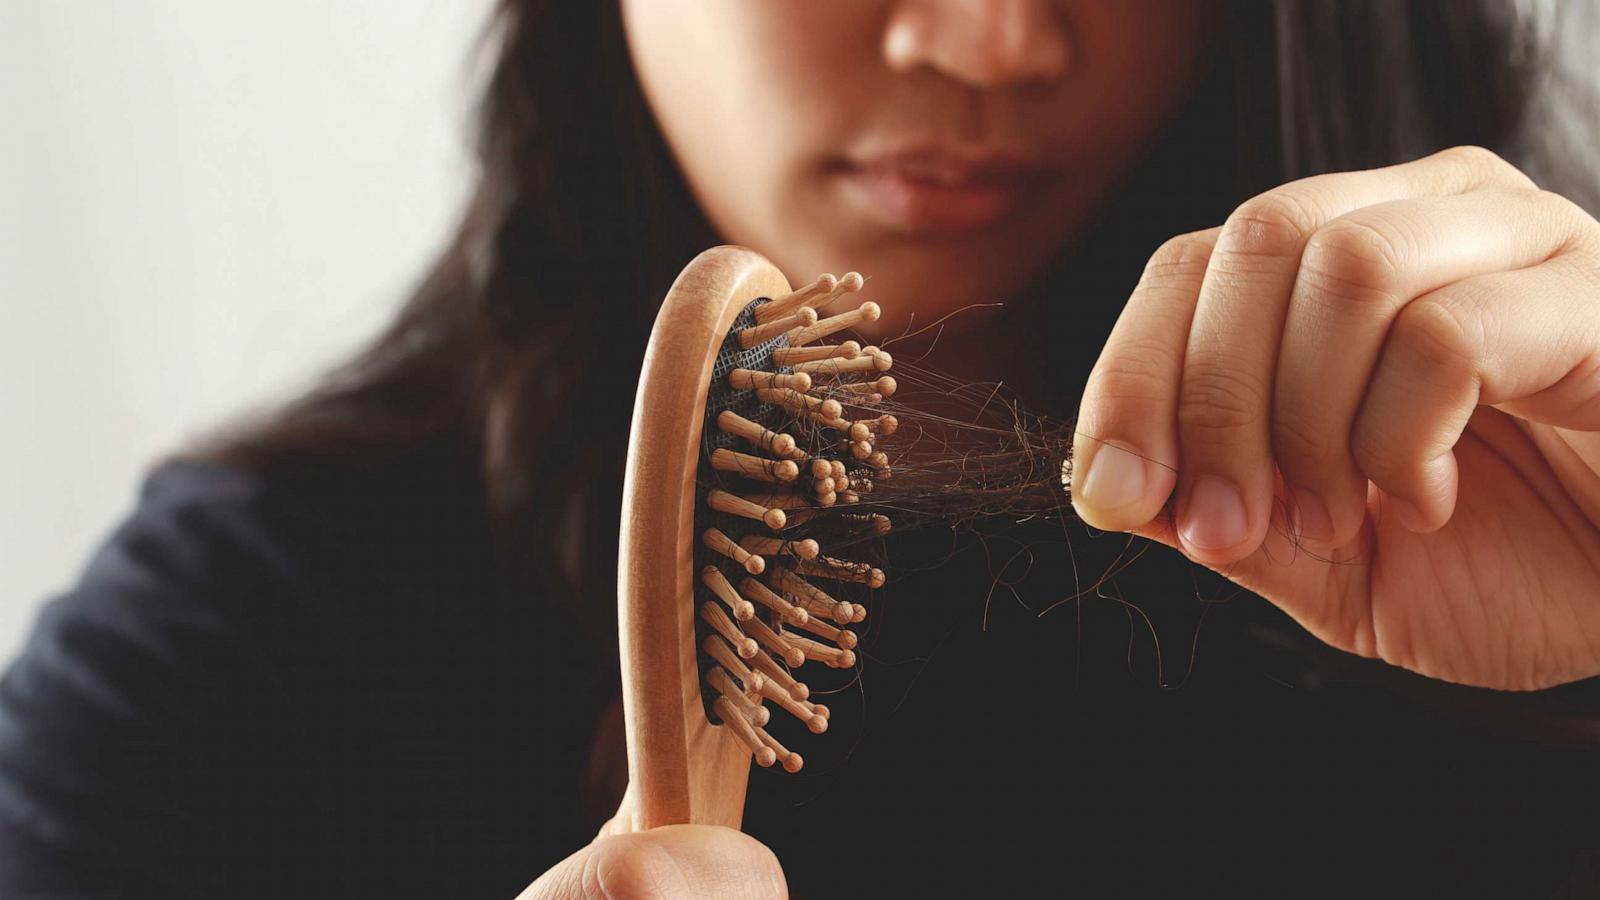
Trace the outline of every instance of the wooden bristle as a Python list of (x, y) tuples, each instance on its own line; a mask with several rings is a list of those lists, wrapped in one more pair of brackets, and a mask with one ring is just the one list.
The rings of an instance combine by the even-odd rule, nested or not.
[(858, 341), (849, 340), (833, 345), (819, 345), (801, 348), (787, 347), (774, 349), (772, 357), (774, 365), (787, 366), (830, 359), (853, 359), (861, 355), (861, 346)]
[(861, 604), (851, 604), (852, 608), (851, 619), (851, 623), (860, 623), (866, 620), (867, 614), (867, 610), (865, 606)]
[(828, 717), (820, 714), (808, 701), (796, 699), (789, 693), (769, 681), (761, 693), (806, 725), (813, 734), (823, 734), (828, 728)]
[(722, 696), (728, 698), (751, 723), (757, 726), (766, 725), (770, 720), (770, 713), (764, 706), (750, 699), (748, 695), (736, 685), (726, 671), (718, 667), (714, 667), (706, 673), (706, 682)]
[(741, 583), (740, 587), (748, 596), (777, 613), (787, 622), (794, 625), (802, 625), (811, 619), (809, 613), (804, 609), (792, 604), (763, 584), (753, 578), (747, 577)]
[(815, 306), (814, 300), (827, 295), (835, 289), (839, 281), (831, 274), (823, 274), (815, 281), (790, 293), (773, 299), (755, 310), (754, 315), (758, 324), (764, 324), (786, 315), (802, 306)]
[(792, 313), (749, 328), (738, 331), (738, 343), (741, 348), (748, 349), (775, 338), (782, 334), (806, 328), (816, 327), (818, 320), (816, 310), (802, 305)]
[(823, 415), (819, 413), (807, 412), (806, 417), (820, 427), (832, 428), (842, 430), (847, 430), (851, 423), (849, 421), (837, 416), (831, 417)]
[(865, 563), (835, 559), (830, 557), (822, 557), (816, 560), (800, 560), (795, 565), (795, 570), (804, 575), (841, 581), (865, 584), (874, 589), (882, 587), (886, 580), (884, 572)]
[(742, 390), (752, 390), (760, 388), (787, 388), (802, 392), (808, 391), (812, 386), (812, 379), (810, 373), (783, 374), (765, 371), (737, 368), (729, 372), (726, 380), (731, 388)]
[(701, 582), (725, 603), (736, 620), (747, 621), (755, 615), (754, 605), (739, 595), (730, 583), (716, 566), (706, 566), (701, 571)]
[(887, 368), (881, 357), (862, 355), (852, 359), (828, 359), (812, 362), (794, 364), (795, 373), (802, 373), (808, 376), (836, 378), (843, 376), (876, 372)]
[[(736, 678), (750, 691), (761, 692), (766, 685), (766, 678), (762, 672), (753, 672), (725, 641), (716, 635), (708, 635), (702, 643), (702, 647), (708, 655)], [(757, 653), (752, 661), (758, 663), (766, 655)]]
[(894, 415), (886, 414), (875, 418), (862, 420), (858, 423), (865, 426), (873, 433), (883, 437), (892, 436), (897, 432), (899, 423)]
[(808, 618), (805, 622), (795, 623), (796, 626), (833, 642), (842, 649), (853, 649), (858, 646), (859, 638), (854, 632), (836, 627), (820, 620)]
[(707, 493), (707, 505), (716, 511), (764, 522), (772, 531), (780, 531), (787, 525), (788, 519), (783, 510), (763, 507), (719, 489), (713, 489)]
[(845, 479), (847, 476), (847, 468), (844, 462), (840, 460), (830, 460), (831, 475), (836, 479)]
[(809, 687), (794, 678), (786, 669), (770, 656), (766, 654), (758, 654), (752, 663), (766, 679), (768, 683), (775, 686), (779, 693), (786, 693), (795, 700), (804, 701), (809, 697)]
[(791, 329), (787, 332), (789, 345), (797, 347), (809, 344), (842, 330), (854, 327), (862, 323), (876, 322), (881, 317), (881, 310), (877, 303), (867, 301), (854, 310)]
[(799, 475), (799, 468), (793, 460), (774, 460), (750, 454), (741, 453), (723, 448), (717, 448), (711, 453), (710, 462), (713, 469), (734, 473), (750, 479), (777, 483), (785, 483), (793, 481)]
[(765, 569), (765, 561), (762, 556), (753, 553), (734, 541), (719, 529), (709, 528), (701, 534), (704, 545), (708, 548), (727, 557), (743, 567), (749, 574), (760, 575)]
[(856, 395), (876, 394), (885, 398), (893, 396), (897, 389), (897, 382), (892, 376), (884, 375), (873, 381), (859, 382), (845, 384), (838, 386), (843, 390)]
[(837, 503), (838, 497), (833, 485), (832, 478), (815, 481), (813, 500), (818, 507), (825, 508), (831, 507)]
[(803, 767), (803, 757), (799, 754), (789, 750), (761, 727), (755, 727), (758, 738), (774, 751), (786, 771), (792, 774), (801, 771)]
[(753, 753), (755, 762), (762, 767), (769, 767), (777, 761), (777, 753), (759, 738), (753, 725), (739, 711), (732, 701), (725, 697), (720, 697), (713, 703), (713, 709), (743, 745)]
[(756, 390), (758, 398), (763, 402), (780, 406), (793, 412), (814, 412), (828, 419), (837, 419), (842, 415), (843, 407), (837, 400), (819, 398), (790, 389), (778, 388), (761, 388)]
[(718, 415), (717, 425), (722, 432), (744, 439), (759, 448), (779, 456), (787, 457), (796, 450), (796, 442), (792, 436), (774, 432), (731, 411), (725, 410)]
[(825, 295), (820, 296), (808, 304), (820, 311), (830, 305), (843, 296), (859, 291), (864, 285), (865, 280), (859, 273), (849, 272), (839, 278), (835, 287)]
[(848, 668), (854, 666), (856, 659), (853, 651), (824, 644), (799, 635), (787, 633), (783, 637), (791, 642), (794, 647), (801, 652), (806, 660), (820, 661), (833, 668)]
[[(709, 624), (733, 647), (739, 657), (747, 660), (755, 656), (760, 651), (756, 641), (745, 635), (723, 609), (714, 602), (708, 601), (700, 606), (700, 617)], [(749, 622), (759, 621), (753, 618)]]
[(794, 541), (758, 536), (748, 536), (740, 539), (740, 546), (752, 553), (765, 555), (787, 555), (805, 559), (814, 559), (820, 552), (820, 547), (817, 541), (813, 539)]
[(832, 618), (836, 622), (841, 625), (850, 623), (853, 613), (852, 605), (848, 602), (838, 601), (790, 570), (779, 568), (774, 575), (769, 575), (775, 582), (774, 587), (792, 598), (812, 615)]
[(806, 656), (785, 636), (781, 636), (757, 617), (745, 623), (745, 627), (755, 640), (781, 658), (791, 666), (802, 665)]
[(878, 367), (880, 371), (886, 371), (890, 369), (893, 361), (891, 354), (875, 346), (868, 346), (863, 348), (862, 353), (879, 359), (880, 363)]
[(862, 440), (849, 443), (850, 454), (857, 460), (863, 461), (868, 459), (874, 451), (874, 447), (871, 442)]

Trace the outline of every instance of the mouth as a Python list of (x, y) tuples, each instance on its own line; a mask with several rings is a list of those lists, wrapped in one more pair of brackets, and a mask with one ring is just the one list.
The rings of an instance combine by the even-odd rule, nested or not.
[(849, 157), (836, 161), (832, 168), (840, 177), (851, 201), (861, 212), (884, 227), (914, 235), (957, 235), (996, 226), (1039, 197), (1043, 190), (1062, 176), (1060, 169), (1021, 154), (999, 150), (923, 147), (897, 152)]

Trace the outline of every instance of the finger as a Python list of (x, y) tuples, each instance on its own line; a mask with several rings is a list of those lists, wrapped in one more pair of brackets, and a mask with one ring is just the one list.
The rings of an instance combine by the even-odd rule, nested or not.
[(1535, 265), (1565, 251), (1580, 232), (1582, 218), (1570, 202), (1545, 192), (1494, 188), (1455, 195), (1388, 202), (1359, 209), (1324, 224), (1307, 241), (1292, 290), (1275, 375), (1271, 432), (1272, 456), (1288, 484), (1292, 509), (1298, 515), (1296, 534), (1317, 545), (1339, 544), (1355, 535), (1366, 515), (1366, 479), (1351, 456), (1349, 435), (1389, 327), (1404, 305), (1421, 295), (1470, 277)]
[(1441, 153), (1418, 161), (1367, 172), (1337, 173), (1302, 179), (1247, 201), (1223, 224), (1202, 285), (1186, 347), (1177, 425), (1181, 461), (1177, 500), (1177, 535), (1187, 555), (1206, 564), (1223, 564), (1243, 558), (1261, 544), (1269, 526), (1273, 500), (1274, 470), (1269, 431), (1271, 398), (1282, 330), (1304, 247), (1309, 237), (1326, 223), (1359, 208), (1398, 199), (1455, 194), (1490, 184), (1526, 183), (1525, 177), (1486, 151), (1469, 148)]
[(1593, 301), (1598, 287), (1592, 262), (1570, 254), (1531, 268), (1474, 277), (1424, 295), (1406, 306), (1396, 318), (1352, 430), (1352, 452), (1357, 466), (1387, 497), (1386, 505), (1411, 531), (1429, 532), (1443, 525), (1454, 511), (1457, 489), (1456, 461), (1452, 450), (1477, 405), (1489, 405), (1562, 427), (1589, 430), (1600, 428), (1600, 323)]
[(1173, 237), (1153, 254), (1099, 357), (1086, 386), (1076, 425), (1072, 502), (1079, 516), (1091, 526), (1108, 530), (1131, 530), (1151, 520), (1164, 507), (1176, 481), (1177, 446), (1171, 424), (1175, 416), (1183, 350), (1199, 289), (1219, 228)]
[(601, 838), (551, 868), (520, 895), (518, 900), (548, 900), (576, 898), (715, 898), (762, 900), (787, 897), (785, 879), (775, 856), (764, 845), (736, 830), (718, 826), (678, 825)]

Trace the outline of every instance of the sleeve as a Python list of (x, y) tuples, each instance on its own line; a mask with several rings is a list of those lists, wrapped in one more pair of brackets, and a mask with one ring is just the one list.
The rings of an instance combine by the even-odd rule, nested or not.
[(23, 650), (0, 680), (0, 896), (9, 898), (238, 896), (237, 884), (254, 885), (265, 896), (287, 896), (279, 874), (315, 851), (314, 831), (301, 822), (293, 771), (302, 770), (306, 749), (290, 724), (294, 705), (293, 662), (284, 647), (310, 653), (305, 609), (315, 588), (307, 565), (292, 552), (296, 516), (243, 474), (191, 462), (167, 465), (147, 478), (134, 513), (100, 546), (76, 586), (46, 606)]

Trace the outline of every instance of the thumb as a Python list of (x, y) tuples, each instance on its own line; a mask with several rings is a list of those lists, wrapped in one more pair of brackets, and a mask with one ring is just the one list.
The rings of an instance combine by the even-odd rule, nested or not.
[(571, 898), (605, 898), (609, 900), (676, 900), (682, 898), (717, 900), (764, 900), (787, 897), (786, 883), (776, 856), (758, 841), (734, 829), (719, 826), (672, 825), (634, 833), (602, 837), (555, 865), (519, 895), (518, 900), (567, 900)]

